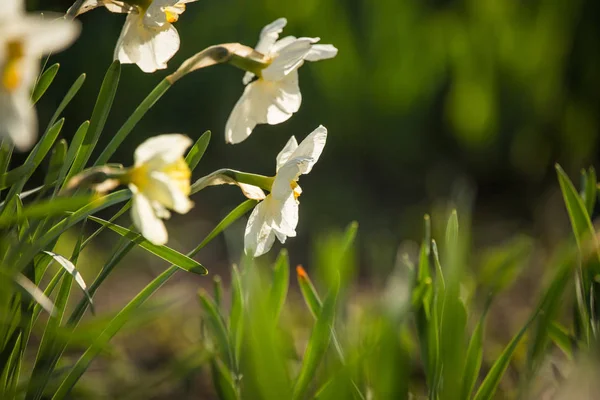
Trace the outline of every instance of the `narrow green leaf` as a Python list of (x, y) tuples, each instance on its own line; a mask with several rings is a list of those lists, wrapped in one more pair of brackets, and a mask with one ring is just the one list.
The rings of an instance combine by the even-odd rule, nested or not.
[(234, 400), (239, 399), (231, 373), (219, 358), (213, 358), (211, 362), (211, 369), (214, 385), (220, 400)]
[(279, 320), (279, 316), (283, 307), (287, 294), (289, 283), (289, 276), (290, 272), (289, 259), (287, 251), (288, 250), (282, 249), (275, 263), (273, 275), (273, 283), (270, 290), (269, 299), (269, 303), (272, 307), (273, 319), (275, 322)]
[(32, 103), (36, 104), (46, 91), (53, 81), (59, 69), (60, 65), (57, 63), (51, 66), (45, 70), (36, 84), (32, 94)]
[(75, 281), (82, 291), (86, 299), (93, 310), (93, 302), (92, 298), (87, 289), (87, 286), (83, 278), (79, 272), (76, 268), (73, 262), (58, 254), (48, 251), (44, 251), (44, 253), (52, 257), (52, 259), (64, 269), (71, 275), (72, 275)]
[(331, 289), (318, 316), (306, 349), (303, 359), (302, 366), (294, 387), (292, 399), (303, 399), (306, 395), (309, 385), (314, 378), (317, 369), (321, 361), (324, 357), (330, 342), (332, 329), (333, 327), (336, 308), (336, 303), (339, 286), (336, 285)]
[(100, 136), (111, 109), (117, 89), (120, 75), (121, 67), (119, 61), (114, 61), (108, 69), (106, 73), (97, 98), (90, 120), (90, 125), (82, 144), (81, 149), (77, 154), (72, 167), (73, 170), (79, 171), (83, 169), (91, 156)]
[(17, 269), (21, 269), (31, 261), (35, 255), (43, 250), (69, 228), (86, 218), (90, 215), (111, 206), (127, 200), (132, 196), (129, 190), (121, 190), (99, 198), (91, 202), (64, 219), (55, 224), (49, 231), (37, 240), (31, 247), (25, 256), (21, 257), (18, 261), (18, 265)]
[(77, 210), (86, 205), (92, 200), (92, 197), (87, 195), (80, 195), (82, 196), (68, 197), (60, 197), (38, 202), (24, 208), (20, 214), (4, 214), (0, 216), (0, 227), (4, 227), (17, 224), (27, 219), (41, 219), (50, 216), (61, 215), (67, 212), (71, 212)]
[(22, 274), (18, 273), (15, 277), (15, 282), (27, 292), (31, 297), (36, 302), (52, 316), (54, 312), (54, 305), (52, 301), (46, 296), (42, 290), (38, 287), (30, 280)]
[(230, 347), (233, 348), (235, 366), (234, 364), (235, 369), (239, 371), (239, 367), (244, 329), (244, 309), (245, 305), (244, 300), (241, 279), (239, 271), (235, 264), (232, 271), (231, 296), (231, 309), (229, 317), (229, 326)]
[(142, 235), (115, 224), (93, 216), (89, 216), (88, 218), (93, 221), (105, 226), (122, 236), (125, 237), (151, 253), (186, 271), (195, 273), (201, 275), (205, 275), (209, 272), (201, 264), (186, 256), (166, 246), (153, 244), (147, 240)]
[[(51, 400), (63, 399), (69, 394), (73, 387), (86, 370), (89, 365), (110, 340), (125, 324), (142, 304), (168, 280), (179, 269), (176, 265), (172, 265), (149, 284), (114, 317), (102, 333), (80, 358), (67, 375), (60, 385)], [(225, 219), (208, 235), (214, 237), (238, 218), (243, 215), (242, 210), (249, 211), (248, 204), (253, 204), (248, 202), (244, 202), (225, 217)], [(205, 240), (187, 255), (189, 257), (196, 255), (202, 247), (210, 241)], [(90, 293), (93, 293), (94, 285), (90, 286)]]
[(439, 253), (436, 241), (433, 238), (431, 241), (431, 246), (433, 257), (434, 263), (436, 270), (436, 286), (443, 291), (445, 290), (445, 281), (442, 267), (440, 262)]
[(176, 266), (171, 266), (151, 282), (132, 300), (115, 316), (104, 330), (70, 370), (52, 397), (53, 400), (64, 399), (70, 392), (79, 379), (93, 360), (105, 347), (113, 336), (131, 319), (141, 305), (154, 293), (174, 274), (179, 270)]
[(438, 353), (436, 348), (431, 348), (430, 336), (429, 332), (433, 292), (430, 268), (431, 238), (431, 224), (429, 215), (424, 215), (424, 237), (421, 245), (419, 258), (418, 271), (414, 274), (413, 291), (413, 305), (415, 308), (415, 317), (420, 348), (421, 358), (425, 368), (426, 376), (430, 386), (433, 384), (435, 373), (435, 359), (434, 354)]
[(548, 288), (543, 294), (538, 306), (541, 311), (533, 333), (530, 337), (526, 372), (523, 376), (524, 384), (528, 384), (545, 358), (547, 345), (548, 345), (550, 328), (557, 316), (563, 304), (563, 295), (567, 286), (572, 284), (573, 269), (578, 257), (578, 252), (568, 247), (567, 250), (560, 253), (550, 265), (549, 270), (556, 271), (552, 281)]
[(564, 353), (569, 359), (569, 360), (573, 360), (574, 358), (573, 350), (577, 347), (577, 340), (562, 326), (557, 322), (552, 322), (549, 326), (548, 334), (550, 338)]
[(61, 168), (65, 160), (67, 149), (67, 145), (66, 140), (62, 139), (57, 142), (52, 150), (48, 170), (45, 177), (44, 181), (44, 185), (49, 186), (53, 184), (57, 181), (59, 174)]
[(589, 167), (589, 171), (582, 171), (583, 184), (582, 193), (582, 198), (584, 201), (588, 215), (592, 215), (596, 203), (597, 195), (597, 178), (595, 170), (593, 167)]
[(322, 304), (318, 294), (308, 275), (302, 266), (298, 265), (296, 269), (297, 273), (297, 278), (300, 289), (304, 299), (312, 315), (316, 318), (320, 313)]
[(240, 217), (246, 213), (253, 208), (258, 202), (255, 200), (246, 200), (229, 213), (207, 236), (195, 249), (199, 250), (205, 246), (232, 223), (236, 221)]
[(577, 243), (580, 250), (584, 250), (583, 246), (586, 240), (590, 240), (595, 250), (595, 256), (600, 262), (600, 254), (597, 240), (595, 236), (595, 232), (585, 205), (569, 178), (557, 163), (556, 168), (559, 182), (562, 191), (564, 200), (570, 219)]
[(6, 173), (0, 180), (3, 184), (2, 188), (11, 187), (7, 199), (19, 194), (22, 190), (26, 182), (33, 173), (38, 167), (51, 149), (59, 134), (64, 124), (64, 117), (55, 124), (45, 133), (29, 155), (23, 165), (12, 170)]
[(54, 125), (56, 121), (59, 117), (81, 88), (86, 78), (86, 74), (81, 74), (69, 89), (63, 99), (59, 104), (48, 125), (49, 126)]
[(465, 368), (462, 382), (463, 382), (461, 399), (468, 399), (472, 398), (472, 393), (479, 375), (481, 365), (483, 357), (483, 336), (485, 321), (490, 304), (489, 300), (477, 324), (469, 342), (466, 357)]
[(223, 286), (221, 277), (219, 275), (215, 275), (213, 278), (213, 285), (215, 302), (217, 306), (217, 307), (221, 308), (223, 304)]
[[(105, 263), (100, 272), (94, 281), (90, 286), (88, 291), (91, 298), (100, 286), (113, 270), (128, 253), (135, 247), (135, 243), (131, 242), (124, 238), (122, 240), (117, 244), (116, 249), (111, 255), (108, 261)], [(83, 316), (89, 303), (85, 299), (81, 299), (72, 313), (67, 323), (70, 326), (76, 326)]]
[(192, 147), (186, 156), (186, 160), (191, 170), (195, 169), (202, 158), (207, 148), (211, 138), (211, 131), (205, 131)]
[(53, 357), (53, 353), (57, 345), (56, 340), (64, 312), (70, 293), (71, 286), (73, 278), (72, 274), (64, 274), (62, 280), (58, 293), (55, 300), (55, 315), (47, 321), (39, 347), (30, 382), (25, 398), (27, 400), (36, 400), (41, 399), (46, 382), (46, 378), (51, 372), (54, 366)]
[(89, 121), (84, 121), (77, 130), (68, 149), (65, 161), (58, 177), (59, 187), (65, 187), (69, 180), (71, 178), (81, 171), (80, 170), (76, 170), (72, 167), (73, 163), (77, 156), (82, 150), (82, 145), (87, 133), (90, 123)]
[(230, 347), (228, 333), (225, 325), (225, 321), (218, 308), (215, 302), (201, 289), (198, 295), (199, 297), (200, 303), (210, 327), (215, 337), (220, 351), (223, 356), (228, 362), (229, 367), (233, 367), (232, 353)]
[[(8, 138), (2, 138), (0, 141), (0, 176), (3, 176), (6, 172), (8, 168), (12, 154), (13, 149), (13, 145)], [(3, 182), (0, 181), (0, 187)]]
[(506, 347), (502, 353), (492, 366), (478, 390), (473, 400), (485, 400), (492, 399), (495, 392), (512, 358), (514, 351), (525, 333), (536, 318), (541, 308), (537, 308), (529, 319), (517, 334), (513, 338)]
[(114, 136), (95, 162), (94, 166), (102, 165), (107, 163), (111, 157), (141, 119), (146, 113), (164, 94), (171, 86), (171, 84), (168, 80), (163, 79), (148, 95), (136, 109)]

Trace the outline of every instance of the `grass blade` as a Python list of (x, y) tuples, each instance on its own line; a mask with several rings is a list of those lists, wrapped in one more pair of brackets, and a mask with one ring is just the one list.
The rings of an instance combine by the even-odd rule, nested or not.
[(201, 289), (198, 295), (199, 296), (200, 304), (203, 310), (212, 332), (216, 338), (217, 344), (220, 352), (227, 361), (230, 368), (232, 368), (234, 364), (231, 349), (229, 343), (229, 338), (225, 323), (224, 317), (221, 314), (215, 302), (209, 297), (205, 291)]
[(45, 133), (29, 155), (23, 165), (8, 172), (2, 177), (0, 177), (0, 182), (4, 183), (0, 190), (10, 186), (12, 188), (6, 198), (6, 203), (11, 198), (19, 194), (22, 190), (26, 182), (33, 173), (39, 166), (53, 146), (64, 124), (64, 118), (57, 122)]
[(41, 219), (49, 216), (60, 215), (77, 210), (89, 203), (92, 197), (85, 195), (72, 197), (60, 197), (55, 199), (51, 199), (39, 202), (26, 207), (18, 214), (3, 214), (0, 218), (0, 227), (4, 227), (20, 223), (27, 219)]
[(97, 143), (109, 114), (111, 109), (118, 85), (121, 70), (121, 66), (118, 61), (114, 61), (108, 69), (106, 73), (98, 95), (98, 98), (94, 107), (90, 121), (90, 125), (82, 144), (81, 148), (76, 157), (72, 167), (73, 171), (81, 171), (87, 163)]
[(32, 95), (32, 103), (36, 104), (46, 91), (52, 83), (59, 69), (60, 66), (57, 62), (44, 71), (34, 88)]
[(331, 338), (331, 334), (333, 327), (336, 308), (336, 303), (339, 286), (335, 285), (325, 300), (323, 307), (318, 316), (306, 349), (303, 360), (302, 366), (294, 387), (292, 399), (296, 400), (304, 398), (308, 389), (309, 385), (314, 378), (315, 373), (328, 348)]
[(199, 250), (205, 246), (232, 223), (236, 221), (240, 217), (252, 209), (258, 202), (255, 200), (246, 200), (229, 213), (207, 236), (195, 249)]
[(146, 113), (164, 94), (172, 85), (168, 80), (163, 79), (148, 95), (136, 109), (133, 113), (116, 133), (107, 146), (102, 152), (94, 164), (96, 166), (106, 164), (117, 149), (130, 133), (136, 125)]
[(191, 170), (195, 169), (202, 158), (207, 148), (211, 138), (211, 131), (205, 131), (201, 136), (195, 143), (189, 151), (185, 159)]
[(71, 275), (72, 275), (78, 285), (82, 291), (89, 304), (93, 308), (93, 301), (91, 296), (87, 289), (87, 286), (83, 278), (79, 272), (76, 268), (73, 262), (58, 254), (48, 251), (44, 251), (44, 253), (52, 257), (55, 262), (57, 263)]
[[(63, 399), (67, 396), (93, 360), (108, 343), (111, 339), (125, 324), (142, 304), (168, 280), (173, 275), (180, 269), (176, 266), (172, 265), (150, 283), (115, 316), (104, 330), (89, 348), (85, 352), (73, 367), (57, 389), (51, 400), (56, 400)], [(252, 202), (246, 201), (231, 212), (217, 226), (209, 235), (209, 237), (214, 237), (238, 218), (243, 215), (242, 210), (248, 211), (253, 207), (248, 207), (248, 203), (253, 206)], [(186, 256), (191, 257), (198, 253), (201, 248), (211, 240), (205, 240), (193, 250)], [(92, 286), (89, 291), (92, 292)]]
[(58, 181), (60, 185), (59, 187), (65, 187), (69, 180), (80, 171), (75, 171), (73, 167), (73, 163), (77, 156), (82, 150), (82, 145), (88, 131), (90, 123), (89, 121), (84, 121), (77, 130), (68, 149), (65, 161), (59, 174)]
[(63, 99), (59, 104), (48, 125), (48, 126), (52, 126), (56, 121), (81, 88), (86, 78), (86, 74), (81, 74), (69, 89)]
[(132, 317), (138, 308), (169, 279), (173, 274), (179, 270), (176, 266), (171, 266), (151, 282), (112, 319), (108, 325), (88, 349), (84, 353), (76, 363), (61, 383), (52, 398), (54, 400), (63, 399), (68, 396), (73, 387), (99, 352), (107, 345), (110, 340)]
[(245, 305), (243, 295), (241, 279), (239, 271), (236, 265), (234, 265), (232, 273), (231, 294), (231, 309), (229, 317), (229, 331), (230, 347), (233, 348), (234, 363), (235, 370), (239, 372), (239, 367), (244, 329), (244, 309)]
[(315, 318), (319, 315), (321, 311), (322, 303), (317, 292), (308, 275), (302, 266), (298, 265), (296, 269), (297, 274), (297, 278), (300, 289), (304, 299), (311, 313)]
[(289, 260), (287, 250), (282, 249), (274, 265), (273, 279), (273, 283), (270, 290), (269, 299), (269, 303), (272, 307), (273, 321), (277, 322), (286, 298), (289, 285)]
[(188, 257), (166, 246), (153, 244), (146, 240), (142, 235), (115, 224), (93, 216), (89, 216), (88, 218), (93, 221), (106, 226), (113, 231), (135, 243), (149, 252), (178, 267), (186, 271), (195, 273), (200, 275), (204, 275), (208, 274), (208, 270), (199, 263)]
[(600, 261), (600, 253), (598, 249), (598, 244), (595, 236), (595, 232), (585, 205), (582, 199), (577, 192), (571, 181), (561, 167), (557, 163), (556, 168), (559, 182), (565, 203), (579, 249), (582, 250), (585, 240), (590, 240), (595, 250), (597, 259)]
[(213, 379), (213, 383), (217, 392), (219, 399), (224, 400), (235, 400), (239, 398), (231, 373), (219, 358), (214, 358), (211, 362), (211, 370)]
[(472, 398), (472, 392), (478, 378), (483, 357), (483, 335), (486, 316), (489, 309), (490, 302), (489, 300), (477, 324), (469, 342), (467, 350), (464, 374), (463, 375), (462, 399), (468, 399)]
[(503, 351), (499, 358), (495, 361), (478, 390), (473, 400), (487, 400), (492, 398), (504, 373), (508, 367), (514, 352), (521, 339), (536, 318), (541, 308), (537, 308), (529, 319), (517, 334), (516, 334)]
[(588, 215), (592, 215), (596, 203), (597, 197), (597, 178), (595, 170), (593, 167), (590, 167), (588, 171), (583, 170), (582, 173), (583, 183), (582, 198), (584, 201)]

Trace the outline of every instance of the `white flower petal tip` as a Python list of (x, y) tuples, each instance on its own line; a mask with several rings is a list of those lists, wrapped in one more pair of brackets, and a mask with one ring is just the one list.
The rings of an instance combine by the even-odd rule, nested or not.
[(300, 175), (309, 173), (322, 154), (327, 139), (327, 130), (324, 126), (320, 125), (299, 144), (293, 135), (288, 141), (276, 158), (276, 167), (277, 171), (269, 195), (255, 207), (248, 221), (245, 232), (244, 241), (245, 253), (250, 256), (257, 257), (268, 252), (277, 238), (281, 243), (285, 243), (287, 237), (296, 237), (296, 228), (298, 224), (299, 212), (299, 203), (298, 198), (301, 194), (302, 190), (297, 182)]
[[(264, 65), (260, 71), (248, 69), (242, 80), (246, 87), (242, 95), (235, 105), (226, 123), (225, 136), (225, 142), (233, 144), (240, 143), (250, 136), (256, 125), (263, 124), (275, 125), (287, 121), (301, 106), (302, 98), (298, 82), (297, 70), (307, 61), (317, 61), (336, 57), (338, 50), (334, 46), (327, 44), (317, 44), (321, 38), (313, 38), (305, 37), (297, 38), (290, 36), (279, 39), (279, 36), (288, 21), (284, 18), (280, 18), (266, 26), (262, 29), (255, 51), (264, 56)], [(255, 76), (259, 77), (254, 81)]]
[(79, 22), (62, 19), (50, 20), (37, 16), (25, 14), (21, 4), (12, 4), (11, 0), (6, 8), (0, 8), (0, 69), (0, 138), (9, 137), (19, 151), (29, 150), (35, 142), (37, 137), (37, 119), (31, 100), (31, 89), (34, 85), (39, 71), (39, 59), (44, 55), (60, 51), (72, 44), (79, 34), (80, 26)]
[(194, 204), (189, 198), (191, 191), (191, 172), (183, 157), (185, 152), (192, 144), (192, 140), (183, 134), (166, 134), (149, 138), (137, 148), (134, 154), (135, 164), (128, 174), (129, 186), (133, 194), (132, 218), (135, 225), (144, 237), (155, 244), (165, 244), (168, 238), (166, 229), (162, 220), (170, 216), (169, 209), (181, 214), (188, 213)]
[(116, 45), (113, 60), (118, 60), (123, 64), (136, 64), (143, 72), (150, 73), (167, 68), (168, 61), (176, 54), (180, 46), (180, 40), (178, 32), (172, 24), (177, 21), (186, 8), (186, 4), (196, 0), (152, 0), (134, 3), (121, 0), (77, 0), (67, 12), (67, 16), (73, 18), (83, 13), (102, 6), (115, 13), (127, 13), (128, 15)]

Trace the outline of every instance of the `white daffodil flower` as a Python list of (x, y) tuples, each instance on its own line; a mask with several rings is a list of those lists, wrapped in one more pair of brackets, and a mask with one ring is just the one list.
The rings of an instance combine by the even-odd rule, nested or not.
[(28, 15), (24, 13), (23, 1), (4, 0), (0, 10), (0, 137), (9, 137), (19, 150), (24, 151), (32, 147), (37, 137), (37, 125), (36, 114), (31, 101), (31, 90), (39, 73), (40, 58), (44, 55), (59, 51), (67, 47), (77, 38), (80, 28), (76, 22), (62, 19), (51, 21), (38, 16)]
[(303, 65), (304, 61), (317, 61), (335, 57), (338, 50), (332, 45), (315, 44), (320, 38), (296, 38), (291, 35), (278, 40), (279, 35), (287, 23), (286, 18), (280, 18), (262, 29), (256, 51), (263, 54), (266, 58), (268, 66), (260, 71), (260, 75), (255, 81), (251, 82), (255, 75), (248, 71), (243, 78), (243, 82), (246, 86), (243, 94), (236, 104), (226, 124), (225, 135), (226, 142), (235, 144), (243, 141), (250, 135), (257, 124), (265, 124), (276, 125), (289, 119), (300, 107), (302, 99), (298, 83), (298, 69)]
[(299, 203), (298, 198), (302, 192), (297, 182), (300, 175), (309, 173), (314, 165), (318, 160), (326, 143), (327, 131), (325, 127), (319, 126), (298, 145), (296, 139), (292, 136), (276, 159), (277, 172), (273, 182), (271, 191), (262, 202), (257, 205), (250, 216), (245, 231), (245, 250), (246, 254), (257, 257), (268, 252), (277, 238), (281, 243), (285, 243), (286, 238), (296, 236), (296, 227), (298, 223), (298, 212)]
[(133, 194), (132, 218), (136, 227), (146, 239), (155, 244), (160, 245), (167, 243), (168, 236), (165, 226), (162, 220), (170, 217), (169, 209), (181, 214), (185, 214), (193, 207), (193, 203), (189, 200), (191, 172), (183, 157), (185, 150), (192, 145), (191, 139), (186, 136), (178, 134), (166, 134), (153, 137), (147, 140), (138, 147), (134, 154), (135, 163), (128, 177), (129, 187)]
[(111, 12), (128, 14), (116, 46), (113, 59), (118, 60), (123, 64), (137, 64), (141, 70), (148, 73), (167, 68), (167, 63), (179, 49), (180, 43), (179, 35), (173, 24), (186, 9), (186, 4), (198, 0), (130, 0), (126, 1), (116, 0), (87, 0), (76, 2), (66, 14), (76, 16), (95, 8), (104, 6)]

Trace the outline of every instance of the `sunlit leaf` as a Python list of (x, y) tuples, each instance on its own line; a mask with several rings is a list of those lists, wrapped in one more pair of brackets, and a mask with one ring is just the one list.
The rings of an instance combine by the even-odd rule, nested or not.
[(32, 103), (35, 104), (41, 98), (52, 83), (59, 69), (60, 65), (57, 63), (51, 66), (45, 70), (36, 84), (32, 94)]
[(147, 240), (141, 235), (126, 228), (93, 216), (89, 216), (88, 218), (93, 221), (106, 226), (110, 229), (133, 242), (153, 254), (186, 271), (202, 275), (209, 273), (201, 264), (186, 256), (164, 245), (157, 245), (153, 244)]

